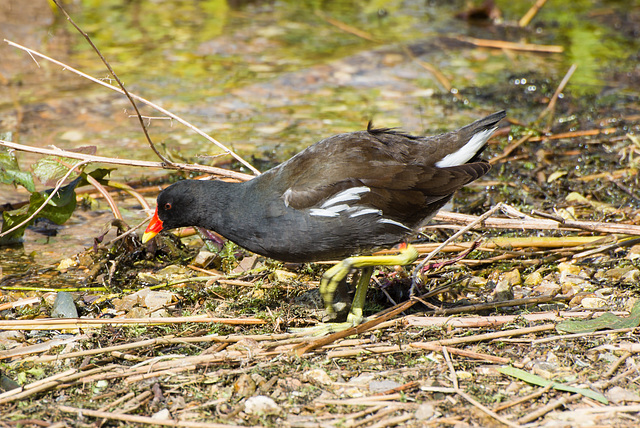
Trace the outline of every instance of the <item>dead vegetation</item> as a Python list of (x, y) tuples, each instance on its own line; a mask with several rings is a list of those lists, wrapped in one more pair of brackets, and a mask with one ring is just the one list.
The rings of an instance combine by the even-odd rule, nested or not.
[[(287, 266), (251, 255), (229, 244), (220, 253), (194, 263), (200, 239), (164, 240), (157, 247), (141, 248), (132, 232), (101, 244), (46, 271), (1, 278), (0, 287), (5, 291), (0, 324), (2, 343), (1, 426), (116, 426), (149, 425), (196, 427), (267, 426), (533, 426), (637, 426), (640, 409), (637, 329), (640, 319), (637, 284), (640, 279), (640, 213), (637, 202), (638, 139), (628, 131), (640, 122), (638, 114), (616, 112), (616, 117), (586, 121), (577, 132), (562, 124), (549, 128), (512, 122), (490, 150), (495, 173), (461, 196), (467, 214), (442, 213), (417, 238), (416, 248), (430, 257), (428, 269), (381, 271), (373, 275), (378, 287), (369, 293), (369, 321), (355, 328), (315, 339), (287, 332), (292, 327), (309, 325), (318, 319), (317, 279), (326, 265)], [(58, 291), (72, 292), (80, 316), (68, 319), (46, 318)], [(30, 278), (43, 275), (74, 286), (48, 290), (27, 286)], [(104, 163), (111, 160), (55, 150), (57, 156)], [(539, 119), (554, 117), (556, 95), (551, 97)], [(408, 297), (413, 276), (419, 280), (419, 297)], [(468, 229), (456, 241), (450, 230)], [(457, 254), (465, 255), (454, 264), (445, 262)], [(25, 147), (3, 141), (5, 146), (21, 150)], [(352, 28), (327, 20), (353, 34)], [(513, 48), (502, 42), (499, 49)]]

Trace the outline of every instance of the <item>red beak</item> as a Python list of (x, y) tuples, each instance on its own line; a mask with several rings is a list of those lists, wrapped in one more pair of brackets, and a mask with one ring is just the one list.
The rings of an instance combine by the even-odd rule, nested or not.
[(158, 216), (158, 212), (157, 207), (151, 220), (142, 237), (142, 243), (146, 243), (156, 235), (163, 229), (163, 224), (162, 220), (160, 220)]

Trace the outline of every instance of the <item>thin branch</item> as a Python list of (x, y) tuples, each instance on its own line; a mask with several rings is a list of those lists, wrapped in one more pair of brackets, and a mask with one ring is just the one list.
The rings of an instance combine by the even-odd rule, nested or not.
[(547, 106), (540, 114), (537, 120), (538, 122), (542, 120), (545, 116), (550, 115), (549, 122), (550, 123), (554, 113), (556, 103), (559, 96), (565, 88), (569, 81), (572, 76), (577, 68), (577, 64), (572, 64), (557, 88), (550, 100)]
[[(62, 156), (70, 158), (79, 159), (91, 162), (122, 165), (142, 167), (164, 168), (167, 167), (160, 162), (143, 161), (114, 158), (92, 155), (68, 151), (57, 148), (53, 149), (39, 148), (6, 141), (0, 139), (0, 145), (22, 151), (47, 155)], [(181, 170), (203, 172), (219, 176), (232, 178), (241, 181), (246, 181), (253, 178), (251, 175), (215, 167), (201, 165), (179, 164), (175, 164), (177, 169)]]
[(547, 0), (537, 0), (536, 2), (518, 22), (519, 27), (526, 27), (535, 16), (542, 7), (543, 7)]
[(555, 53), (563, 53), (563, 47), (556, 45), (539, 45), (535, 44), (521, 43), (487, 39), (481, 39), (464, 36), (457, 36), (455, 39), (471, 44), (475, 46), (501, 49), (536, 52)]
[(124, 85), (108, 62), (104, 57), (88, 35), (77, 25), (64, 8), (57, 0), (52, 0), (59, 10), (64, 14), (66, 18), (71, 24), (86, 40), (93, 50), (94, 50), (118, 84), (132, 105), (135, 111), (141, 127), (150, 147), (157, 156), (167, 165), (173, 166), (173, 162), (168, 159), (158, 151), (152, 141), (142, 117), (135, 102)]
[(414, 268), (412, 275), (412, 285), (410, 291), (410, 295), (414, 296), (418, 280), (418, 275), (426, 264), (429, 261), (444, 248), (460, 236), (478, 224), (482, 223), (486, 219), (492, 215), (497, 211), (503, 209), (503, 203), (498, 203), (498, 204), (479, 217), (473, 222), (464, 227), (449, 238), (433, 251)]
[[(256, 175), (261, 174), (258, 170), (234, 152), (215, 139), (208, 135), (203, 131), (176, 115), (152, 102), (134, 94), (130, 94), (132, 98), (141, 102), (174, 119), (185, 126), (208, 140), (233, 157), (249, 169)], [(124, 94), (123, 90), (91, 76), (63, 63), (31, 49), (5, 39), (4, 40), (9, 45), (25, 51), (31, 55), (37, 56), (60, 66), (65, 70), (69, 71), (114, 91), (119, 93)], [(201, 165), (191, 165), (188, 169), (182, 164), (174, 164), (177, 166), (164, 165), (159, 162), (155, 162), (153, 166), (161, 168), (186, 170), (206, 172), (211, 172), (207, 169), (214, 168)], [(148, 165), (153, 162), (147, 162)], [(213, 172), (220, 176), (221, 174)]]

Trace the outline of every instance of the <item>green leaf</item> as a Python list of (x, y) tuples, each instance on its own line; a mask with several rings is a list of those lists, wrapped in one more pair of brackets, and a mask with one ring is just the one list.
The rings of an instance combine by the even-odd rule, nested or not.
[[(76, 206), (75, 188), (80, 180), (79, 178), (68, 185), (61, 188), (57, 194), (38, 214), (35, 218), (46, 218), (57, 224), (62, 224), (70, 218)], [(31, 194), (29, 204), (17, 210), (2, 213), (3, 218), (2, 233), (25, 220), (41, 206), (48, 196), (46, 196), (40, 193), (35, 192)], [(20, 241), (26, 228), (34, 223), (35, 219), (31, 219), (27, 224), (5, 236), (0, 238), (0, 245), (14, 244)]]
[(640, 326), (640, 301), (638, 301), (631, 310), (629, 316), (624, 318), (615, 315), (609, 312), (603, 314), (599, 317), (587, 320), (569, 320), (561, 322), (555, 327), (557, 331), (569, 333), (587, 333), (605, 329), (613, 329), (634, 328)]
[[(39, 160), (32, 168), (33, 174), (43, 183), (49, 185), (53, 185), (55, 182), (66, 174), (70, 167), (82, 161), (81, 160), (57, 156), (49, 156)], [(68, 151), (77, 153), (94, 154), (96, 150), (95, 146), (85, 146)], [(71, 175), (74, 176), (75, 173)]]
[(21, 171), (18, 164), (14, 151), (10, 151), (9, 149), (2, 147), (4, 148), (0, 148), (0, 183), (14, 185), (21, 185), (31, 192), (35, 192), (35, 187), (32, 175), (28, 172)]
[(608, 404), (608, 400), (601, 394), (589, 389), (573, 387), (560, 383), (548, 380), (534, 374), (509, 366), (498, 368), (500, 373), (517, 378), (525, 382), (544, 387), (550, 385), (555, 389), (579, 394), (598, 401), (605, 404)]

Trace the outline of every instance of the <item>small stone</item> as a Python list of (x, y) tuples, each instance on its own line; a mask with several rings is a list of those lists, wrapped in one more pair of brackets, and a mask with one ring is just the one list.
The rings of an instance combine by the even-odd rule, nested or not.
[(506, 281), (509, 286), (520, 285), (522, 282), (520, 273), (518, 269), (513, 269), (513, 270), (506, 272), (502, 277), (502, 281)]
[(428, 420), (428, 419), (432, 418), (435, 414), (435, 407), (433, 404), (429, 403), (423, 403), (418, 406), (418, 408), (415, 413), (415, 418), (420, 421)]
[(561, 290), (561, 286), (558, 283), (547, 280), (543, 280), (538, 286), (533, 289), (533, 292), (545, 296), (555, 296)]
[(174, 298), (174, 294), (166, 291), (151, 291), (144, 299), (144, 306), (151, 310), (155, 310), (168, 305), (172, 302)]
[(324, 370), (320, 369), (313, 369), (303, 373), (302, 378), (305, 382), (308, 382), (319, 385), (330, 385), (333, 383), (330, 377)]
[(575, 275), (579, 275), (581, 271), (581, 268), (571, 263), (563, 262), (562, 262), (558, 264), (558, 270), (561, 274), (564, 273)]
[(534, 271), (534, 272), (530, 274), (526, 277), (524, 281), (524, 285), (531, 287), (535, 287), (539, 285), (542, 281), (542, 276), (540, 272), (541, 271)]
[(607, 303), (604, 299), (596, 297), (584, 297), (581, 302), (582, 306), (586, 309), (599, 309), (607, 307)]
[(363, 373), (353, 378), (351, 378), (348, 382), (349, 384), (362, 385), (367, 385), (375, 379), (375, 375), (372, 373)]
[(259, 395), (248, 398), (245, 402), (245, 411), (247, 414), (258, 415), (271, 415), (280, 413), (281, 409), (274, 400), (265, 396)]
[(70, 267), (74, 267), (78, 266), (78, 262), (70, 258), (66, 258), (66, 259), (61, 260), (56, 270), (61, 271), (65, 271), (69, 269)]
[(243, 397), (247, 397), (251, 396), (255, 393), (256, 389), (256, 385), (255, 381), (251, 377), (251, 375), (245, 373), (241, 375), (233, 385), (234, 392), (239, 396)]
[(236, 273), (241, 274), (256, 268), (258, 264), (258, 256), (254, 255), (249, 257), (244, 257), (232, 271), (232, 273)]
[(403, 384), (390, 380), (385, 380), (375, 381), (375, 380), (369, 383), (369, 391), (373, 393), (383, 392), (388, 391), (392, 389), (400, 387)]
[(53, 305), (51, 316), (53, 318), (77, 318), (78, 314), (77, 309), (72, 296), (69, 292), (62, 291), (57, 293), (57, 295)]
[(557, 367), (555, 365), (545, 362), (539, 362), (534, 364), (533, 369), (533, 373), (544, 378), (548, 380), (553, 379), (556, 371), (557, 371)]
[(78, 130), (69, 130), (60, 135), (59, 139), (72, 142), (77, 142), (82, 140), (85, 138), (83, 132)]
[(569, 305), (571, 307), (575, 307), (581, 305), (584, 298), (592, 297), (596, 297), (593, 293), (581, 292), (576, 295), (570, 300)]
[(477, 276), (473, 276), (464, 281), (465, 286), (470, 287), (482, 287), (486, 285), (488, 281), (486, 278), (484, 278)]
[(607, 279), (614, 280), (621, 280), (625, 275), (626, 274), (635, 269), (631, 266), (626, 266), (628, 267), (623, 267), (610, 269), (608, 270), (604, 273), (604, 277)]
[(473, 374), (469, 373), (471, 372), (463, 371), (457, 371), (456, 376), (457, 374), (458, 379), (463, 380), (468, 380), (473, 378)]
[(514, 298), (514, 294), (512, 290), (512, 286), (508, 281), (503, 279), (499, 281), (494, 290), (492, 294), (492, 301), (497, 302), (510, 300)]
[(631, 260), (635, 260), (639, 258), (640, 258), (640, 244), (636, 244), (630, 248), (628, 253), (627, 258)]
[(198, 254), (193, 261), (192, 264), (197, 267), (206, 268), (217, 256), (217, 254), (203, 250), (198, 253)]
[(296, 279), (297, 275), (295, 273), (279, 269), (275, 269), (274, 276), (275, 280), (283, 282), (290, 281)]
[(152, 414), (151, 418), (155, 420), (165, 421), (169, 421), (173, 419), (172, 418), (170, 412), (167, 408), (165, 408), (153, 414)]
[(634, 392), (623, 388), (618, 386), (614, 386), (608, 390), (605, 394), (606, 398), (613, 402), (617, 404), (624, 402), (640, 402), (640, 396)]
[(621, 279), (623, 283), (631, 284), (635, 284), (639, 282), (640, 278), (640, 270), (636, 269), (634, 269), (624, 274)]

